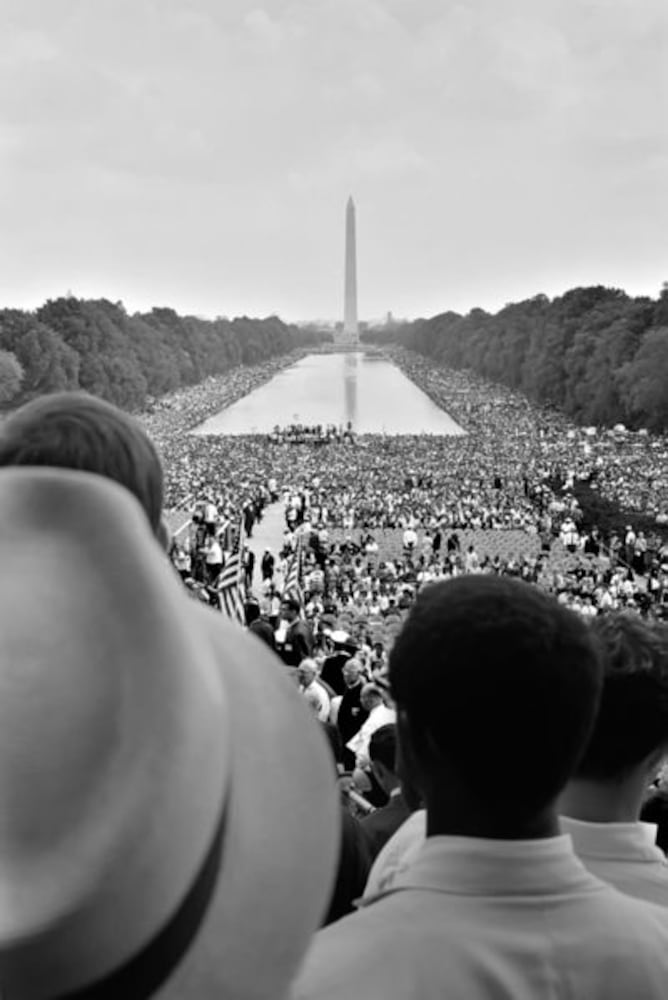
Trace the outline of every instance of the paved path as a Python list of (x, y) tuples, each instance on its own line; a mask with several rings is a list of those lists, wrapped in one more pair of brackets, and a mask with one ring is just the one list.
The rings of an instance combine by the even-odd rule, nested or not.
[(278, 502), (265, 507), (263, 521), (254, 525), (252, 537), (245, 540), (247, 545), (256, 555), (256, 566), (259, 573), (259, 564), (266, 547), (270, 548), (275, 557), (282, 549), (285, 524), (284, 506), (282, 502)]

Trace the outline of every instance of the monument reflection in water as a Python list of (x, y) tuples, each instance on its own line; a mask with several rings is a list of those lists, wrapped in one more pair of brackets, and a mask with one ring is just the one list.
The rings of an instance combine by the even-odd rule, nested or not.
[(357, 424), (357, 379), (358, 359), (360, 355), (357, 353), (349, 353), (344, 356), (344, 390), (345, 400), (344, 423), (350, 423), (355, 429)]
[(271, 380), (206, 421), (192, 432), (198, 434), (242, 435), (271, 432), (276, 425), (283, 427), (296, 423), (307, 425), (346, 425), (349, 421), (357, 434), (422, 434), (455, 435), (464, 433), (451, 417), (434, 403), (392, 363), (383, 357), (353, 351), (329, 354), (311, 354), (274, 376)]

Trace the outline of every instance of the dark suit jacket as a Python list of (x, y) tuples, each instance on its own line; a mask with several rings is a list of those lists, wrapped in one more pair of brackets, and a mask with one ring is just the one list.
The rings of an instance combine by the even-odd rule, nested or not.
[(322, 922), (323, 927), (353, 912), (353, 901), (362, 896), (371, 865), (366, 839), (361, 835), (359, 822), (351, 815), (346, 806), (341, 805), (341, 842), (336, 877), (327, 913)]
[(342, 674), (343, 665), (350, 659), (350, 654), (346, 652), (335, 652), (326, 658), (321, 671), (320, 678), (328, 683), (331, 688), (335, 691), (337, 695), (344, 695), (346, 687)]
[(300, 664), (302, 660), (312, 655), (313, 643), (313, 636), (309, 625), (304, 620), (296, 620), (288, 629), (281, 654), (283, 660), (286, 665), (296, 667)]
[(351, 688), (346, 687), (340, 705), (337, 720), (338, 727), (344, 747), (347, 743), (358, 731), (368, 716), (367, 712), (361, 707), (360, 696), (363, 685), (361, 681)]

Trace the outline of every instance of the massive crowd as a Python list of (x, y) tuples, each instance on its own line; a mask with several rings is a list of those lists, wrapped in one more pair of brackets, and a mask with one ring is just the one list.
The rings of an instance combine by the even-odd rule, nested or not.
[[(340, 445), (338, 469), (262, 467), (228, 483), (221, 467), (197, 467), (192, 516), (195, 550), (173, 549), (199, 566), (175, 565), (186, 582), (201, 573), (211, 589), (244, 556), (246, 631), (187, 598), (165, 555), (172, 547), (163, 517), (163, 468), (151, 439), (130, 416), (94, 397), (65, 393), (35, 400), (7, 418), (0, 436), (2, 679), (0, 868), (6, 899), (0, 935), (0, 992), (36, 1000), (75, 995), (250, 998), (424, 1000), (431, 997), (602, 1000), (663, 1000), (668, 972), (668, 863), (661, 847), (666, 844), (668, 729), (668, 626), (658, 622), (651, 574), (664, 586), (666, 548), (626, 526), (616, 548), (591, 529), (584, 538), (568, 476), (517, 471), (503, 452), (475, 462), (461, 499), (439, 460), (401, 465), (396, 440)], [(248, 537), (271, 501), (282, 501), (286, 527), (280, 559), (266, 550), (256, 571), (236, 523)], [(262, 464), (267, 442), (241, 440)], [(577, 593), (554, 582), (559, 571), (577, 581)], [(362, 473), (376, 462), (376, 482)]]
[[(553, 411), (538, 411), (523, 398), (462, 373), (432, 369), (419, 357), (395, 351), (395, 362), (468, 431), (459, 437), (342, 436), (336, 447), (323, 453), (312, 441), (300, 440), (293, 427), (273, 436), (218, 437), (189, 435), (186, 430), (219, 404), (220, 395), (181, 394), (176, 425), (169, 400), (147, 427), (164, 448), (168, 505), (191, 514), (197, 504), (213, 503), (226, 527), (243, 517), (248, 531), (270, 501), (279, 497), (286, 510), (286, 544), (277, 556), (276, 577), (280, 586), (294, 542), (289, 535), (297, 526), (306, 535), (304, 584), (307, 613), (318, 618), (326, 607), (339, 618), (352, 612), (376, 625), (391, 606), (407, 608), (422, 584), (466, 572), (493, 572), (528, 580), (557, 595), (562, 602), (587, 615), (625, 606), (650, 616), (663, 616), (668, 603), (668, 547), (663, 520), (668, 507), (668, 442), (648, 435), (575, 428)], [(656, 531), (642, 532), (620, 512), (618, 530), (605, 534), (594, 525), (585, 527), (573, 486), (584, 478), (623, 508), (633, 503), (637, 514), (653, 514)], [(246, 581), (266, 606), (275, 595), (251, 572)], [(205, 555), (193, 540), (194, 578), (206, 580)], [(250, 374), (233, 375), (233, 395), (248, 389)], [(266, 378), (264, 369), (251, 377)]]

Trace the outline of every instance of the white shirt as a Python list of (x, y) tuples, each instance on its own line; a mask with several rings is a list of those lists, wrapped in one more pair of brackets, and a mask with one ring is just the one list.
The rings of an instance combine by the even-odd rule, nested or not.
[(223, 555), (221, 546), (216, 540), (212, 540), (206, 550), (206, 563), (210, 565), (215, 565), (223, 562)]
[(328, 720), (330, 712), (330, 700), (327, 690), (315, 680), (307, 686), (302, 688), (302, 693), (316, 715), (319, 721), (324, 722)]
[(218, 517), (217, 507), (211, 503), (206, 503), (204, 509), (204, 518), (205, 522), (210, 523), (215, 523)]
[(668, 862), (661, 849), (656, 846), (657, 827), (653, 824), (641, 822), (617, 823), (593, 823), (562, 816), (560, 822), (562, 831), (571, 836), (576, 854), (591, 873), (628, 895), (668, 907)]
[(382, 726), (396, 722), (396, 711), (380, 703), (372, 710), (360, 729), (345, 746), (356, 756), (356, 768), (363, 769), (368, 767), (370, 762), (368, 754), (371, 737), (374, 732)]
[(374, 861), (368, 875), (363, 898), (365, 900), (389, 889), (397, 877), (401, 873), (414, 861), (426, 839), (426, 810), (420, 809), (412, 813), (394, 833), (381, 849)]
[(398, 877), (390, 891), (355, 913), (323, 929), (315, 936), (293, 989), (293, 1000), (435, 1000), (555, 1000), (559, 997), (590, 1000), (666, 1000), (668, 977), (668, 911), (622, 894), (590, 874), (575, 855), (568, 835), (530, 841), (500, 841), (443, 836), (428, 838), (411, 867)]

